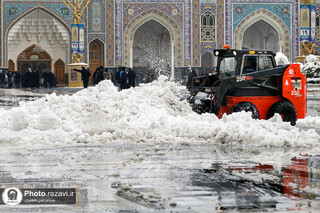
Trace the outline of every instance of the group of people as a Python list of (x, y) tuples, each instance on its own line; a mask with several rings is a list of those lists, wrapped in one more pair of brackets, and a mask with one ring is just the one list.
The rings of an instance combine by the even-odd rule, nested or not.
[[(143, 76), (143, 74), (139, 73), (136, 76), (136, 72), (131, 68), (121, 67), (116, 71), (114, 75), (107, 70), (109, 69), (107, 69), (102, 66), (101, 66), (97, 68), (93, 74), (92, 78), (94, 86), (95, 85), (99, 83), (99, 82), (105, 80), (105, 79), (110, 80), (117, 86), (118, 86), (119, 91), (125, 89), (132, 88), (130, 87), (135, 87), (136, 81), (136, 77), (142, 77), (141, 81), (137, 82), (144, 83), (149, 83), (157, 79), (157, 74), (155, 70), (156, 69), (152, 69), (147, 73), (146, 80)], [(81, 73), (81, 78), (83, 82), (83, 88), (87, 88), (89, 83), (89, 79), (91, 75), (89, 68), (81, 67), (81, 69), (73, 69), (73, 70)]]
[(134, 70), (130, 68), (123, 67), (119, 67), (119, 69), (116, 73), (115, 78), (116, 82), (118, 85), (119, 90), (127, 89), (131, 87), (135, 87), (135, 82), (136, 74)]
[[(42, 74), (38, 71), (29, 68), (21, 75), (19, 71), (10, 72), (7, 70), (0, 70), (0, 88), (39, 88), (41, 85), (46, 88), (49, 87), (55, 87), (56, 85), (56, 79), (53, 73), (49, 70), (46, 71), (48, 72), (42, 72)], [(41, 78), (43, 80), (40, 82)]]
[(20, 85), (20, 74), (18, 72), (10, 73), (12, 72), (7, 72), (3, 70), (0, 70), (0, 88), (12, 88), (12, 87), (16, 88), (19, 87), (15, 85)]
[[(110, 80), (111, 79), (111, 75), (108, 71), (108, 69), (107, 69), (102, 66), (101, 66), (97, 68), (93, 74), (93, 81), (94, 85), (98, 84), (99, 82), (104, 80), (106, 79)], [(73, 70), (81, 73), (81, 79), (83, 82), (83, 87), (86, 88), (87, 88), (89, 83), (89, 79), (91, 75), (89, 68), (81, 67), (81, 69), (73, 69)]]

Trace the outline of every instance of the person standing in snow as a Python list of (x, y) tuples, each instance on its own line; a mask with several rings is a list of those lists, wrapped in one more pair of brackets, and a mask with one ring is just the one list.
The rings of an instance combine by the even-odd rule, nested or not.
[(84, 88), (87, 88), (88, 86), (89, 79), (90, 75), (89, 69), (84, 68), (86, 67), (81, 67), (81, 70), (77, 69), (73, 69), (73, 70), (81, 73), (81, 80), (82, 78)]
[(104, 68), (101, 66), (98, 68), (97, 68), (93, 75), (94, 86), (95, 85), (99, 83), (99, 82), (104, 80), (103, 72)]
[(119, 91), (120, 89), (120, 77), (121, 67), (119, 67), (115, 74), (115, 79), (116, 85), (118, 88)]
[(127, 80), (127, 74), (125, 70), (125, 67), (121, 67), (119, 75), (119, 80), (120, 90), (125, 89), (129, 88), (128, 87)]
[(135, 81), (136, 75), (135, 71), (130, 68), (128, 68), (128, 77), (127, 75), (128, 79), (128, 88), (133, 87), (135, 87)]

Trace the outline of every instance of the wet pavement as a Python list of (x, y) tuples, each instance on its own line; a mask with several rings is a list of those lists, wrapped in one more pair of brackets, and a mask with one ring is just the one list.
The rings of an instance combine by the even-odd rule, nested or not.
[[(50, 212), (68, 212), (72, 211), (85, 212), (151, 212), (155, 211), (166, 212), (219, 212), (219, 210), (232, 210), (246, 212), (259, 211), (304, 212), (308, 210), (313, 211), (320, 208), (319, 173), (320, 156), (300, 156), (300, 151), (307, 154), (308, 150), (291, 150), (267, 149), (252, 150), (248, 147), (239, 147), (203, 145), (162, 145), (155, 149), (154, 145), (122, 143), (123, 144), (108, 144), (96, 147), (92, 146), (63, 147), (50, 149), (20, 150), (9, 150), (2, 152), (0, 159), (1, 177), (1, 187), (36, 188), (77, 188), (77, 205), (34, 205), (0, 206), (1, 212), (24, 212), (37, 209)], [(288, 163), (277, 163), (278, 167), (273, 166), (275, 162), (269, 158), (275, 154), (281, 156), (291, 156)], [(251, 159), (266, 156), (265, 163), (256, 162)]]
[(47, 94), (50, 94), (55, 93), (58, 95), (70, 95), (74, 93), (83, 89), (84, 88), (77, 88), (61, 87), (57, 87), (55, 88), (36, 88), (32, 89), (28, 88), (20, 89), (1, 89), (0, 87), (0, 107), (2, 108), (9, 109), (13, 107), (14, 106), (18, 106), (20, 101), (33, 101), (39, 98), (43, 97)]
[[(0, 161), (0, 174), (1, 188), (15, 187), (22, 188), (76, 188), (77, 194), (77, 203), (73, 205), (20, 205), (14, 206), (0, 205), (0, 212), (154, 212), (267, 212), (271, 211), (286, 212), (316, 212), (320, 207), (320, 153), (318, 149), (302, 148), (296, 149), (290, 148), (250, 147), (237, 144), (223, 145), (202, 144), (194, 145), (187, 142), (179, 144), (164, 143), (154, 144), (124, 142), (115, 144), (106, 144), (97, 146), (89, 145), (58, 147), (29, 147), (24, 149), (12, 147), (1, 150)], [(49, 93), (64, 94), (71, 94), (83, 88), (56, 88), (58, 89), (20, 90), (0, 90), (0, 105), (4, 108), (8, 108), (18, 105), (18, 100), (32, 101)], [(320, 93), (316, 90), (308, 90), (308, 114), (319, 116)]]

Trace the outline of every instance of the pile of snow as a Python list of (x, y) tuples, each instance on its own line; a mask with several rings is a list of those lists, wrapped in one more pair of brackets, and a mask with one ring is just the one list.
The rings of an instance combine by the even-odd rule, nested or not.
[(304, 119), (300, 119), (297, 121), (297, 125), (300, 126), (310, 126), (318, 128), (320, 127), (320, 118), (319, 116), (311, 117), (313, 116), (308, 116)]
[(275, 62), (276, 60), (277, 65), (285, 65), (290, 63), (288, 59), (283, 53), (279, 52), (277, 52), (275, 58)]
[(318, 57), (314, 55), (310, 55), (305, 58), (305, 59), (302, 71), (306, 76), (308, 78), (320, 78), (320, 62), (319, 57)]
[(83, 143), (95, 144), (125, 142), (142, 142), (155, 144), (166, 143), (179, 143), (183, 144), (202, 143), (239, 143), (257, 146), (290, 146), (295, 147), (320, 145), (320, 137), (314, 130), (302, 131), (283, 122), (278, 115), (268, 121), (264, 120), (252, 120), (250, 113), (237, 113), (218, 119), (214, 114), (204, 114), (200, 115), (193, 112), (187, 102), (180, 100), (181, 88), (174, 83), (167, 81), (164, 77), (160, 77), (158, 81), (119, 92), (110, 81), (100, 82), (97, 86), (82, 90), (71, 96), (59, 96), (52, 94), (33, 102), (20, 103), (20, 107), (16, 107), (9, 110), (0, 109), (0, 144), (11, 146), (40, 147), (44, 145), (61, 146)]

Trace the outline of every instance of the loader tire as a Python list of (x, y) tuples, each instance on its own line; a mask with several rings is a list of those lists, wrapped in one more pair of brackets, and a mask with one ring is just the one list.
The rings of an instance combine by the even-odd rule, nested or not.
[(252, 114), (252, 118), (255, 119), (259, 119), (260, 115), (259, 116), (259, 112), (256, 106), (253, 104), (249, 102), (240, 102), (238, 103), (231, 108), (230, 114), (236, 112), (242, 112), (240, 111), (251, 112)]
[(274, 116), (275, 113), (277, 113), (281, 115), (283, 121), (286, 122), (290, 122), (290, 123), (293, 127), (296, 123), (297, 119), (297, 113), (295, 108), (291, 102), (287, 101), (280, 101), (276, 103), (269, 109), (267, 117), (269, 119)]

